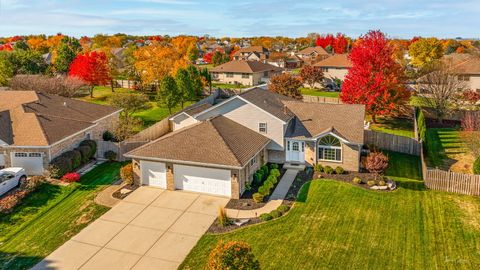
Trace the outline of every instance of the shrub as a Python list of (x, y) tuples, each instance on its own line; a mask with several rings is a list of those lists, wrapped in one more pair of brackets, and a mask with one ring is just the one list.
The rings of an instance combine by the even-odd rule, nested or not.
[(281, 205), (276, 209), (283, 214), (289, 211), (290, 207), (287, 205), (283, 205), (283, 204)]
[(473, 165), (473, 170), (474, 174), (480, 174), (480, 155), (475, 161)]
[(277, 177), (273, 175), (269, 175), (271, 176), (268, 176), (266, 181), (270, 181), (271, 182), (275, 185), (278, 181)]
[(0, 199), (0, 212), (5, 213), (9, 213), (20, 201), (22, 197), (17, 195), (18, 191), (14, 193), (4, 197), (5, 198)]
[(111, 132), (107, 130), (108, 131), (105, 131), (102, 135), (102, 139), (105, 141), (115, 141), (115, 137), (114, 136), (112, 132), (111, 134)]
[(224, 227), (230, 225), (231, 223), (231, 221), (229, 217), (227, 216), (226, 211), (224, 207), (219, 207), (218, 216), (217, 222), (220, 227)]
[(280, 211), (276, 210), (272, 210), (270, 213), (270, 214), (273, 218), (277, 218), (283, 215), (282, 214)]
[(375, 174), (375, 180), (380, 175), (384, 173), (384, 171), (388, 168), (389, 162), (389, 158), (382, 153), (380, 152), (371, 152), (367, 157), (366, 163), (366, 167), (368, 171)]
[(336, 174), (340, 174), (338, 175), (343, 174), (345, 173), (345, 171), (341, 166), (337, 166), (335, 169)]
[(261, 195), (265, 196), (269, 195), (270, 191), (269, 187), (265, 185), (263, 185), (258, 188), (258, 193), (263, 194)]
[(73, 151), (72, 149), (72, 164), (74, 168), (75, 169), (81, 166), (82, 164), (82, 158), (81, 153), (78, 149), (74, 149)]
[(270, 170), (272, 170), (277, 169), (277, 171), (279, 167), (278, 164), (273, 163), (271, 164), (270, 165)]
[(38, 188), (41, 185), (46, 182), (46, 180), (44, 176), (32, 176), (27, 180), (22, 183), (21, 184), (20, 188), (27, 191), (27, 192), (31, 192)]
[(109, 150), (104, 153), (104, 157), (110, 161), (115, 161), (117, 158), (117, 153), (115, 151)]
[(382, 180), (380, 180), (378, 184), (380, 186), (385, 186), (386, 184), (386, 182)]
[(317, 172), (323, 172), (324, 169), (322, 165), (320, 164), (315, 164), (314, 166), (314, 170)]
[(262, 178), (262, 174), (261, 173), (257, 171), (254, 175), (253, 180), (254, 183), (256, 183), (254, 184), (258, 186), (262, 184), (263, 180)]
[(273, 188), (274, 185), (273, 182), (272, 182), (268, 180), (264, 182), (263, 186), (266, 186), (267, 187), (269, 191)]
[(125, 185), (133, 185), (134, 181), (133, 171), (133, 167), (132, 163), (129, 163), (121, 168), (120, 171), (120, 176), (122, 180)]
[(280, 173), (279, 169), (273, 169), (270, 171), (270, 175), (272, 175), (276, 177), (279, 177), (281, 173)]
[(90, 147), (90, 151), (88, 160), (94, 157), (96, 153), (97, 147), (97, 145), (95, 141), (93, 140), (85, 140), (80, 143), (80, 146), (85, 146), (85, 145)]
[(269, 172), (268, 166), (266, 165), (262, 165), (260, 168), (260, 169), (263, 173), (263, 177), (267, 178), (266, 177), (268, 176)]
[(258, 217), (263, 221), (268, 221), (273, 219), (273, 217), (268, 213), (263, 213), (265, 214), (262, 214)]
[(259, 262), (255, 258), (250, 246), (246, 242), (240, 241), (230, 241), (226, 243), (219, 241), (215, 248), (213, 248), (209, 255), (208, 260), (208, 264), (206, 269), (213, 270), (236, 269), (240, 269), (259, 270), (260, 266)]
[(68, 173), (63, 176), (61, 180), (65, 182), (78, 182), (80, 179), (80, 174), (75, 172), (71, 172), (73, 173)]
[(254, 193), (252, 196), (253, 200), (257, 203), (259, 203), (263, 202), (264, 196), (263, 194), (256, 192), (258, 193)]
[(375, 185), (375, 180), (368, 180), (367, 183), (367, 185), (371, 187)]
[(353, 183), (358, 184), (362, 184), (362, 179), (358, 177), (354, 177), (352, 181)]
[(81, 145), (83, 146), (79, 146), (77, 149), (80, 151), (82, 159), (82, 163), (87, 163), (90, 159), (91, 147), (88, 145)]
[(251, 183), (247, 182), (245, 185), (245, 190), (250, 191), (252, 188)]
[(59, 156), (52, 160), (48, 168), (48, 172), (50, 176), (50, 177), (54, 178), (59, 179), (65, 174), (70, 171), (71, 171), (71, 164), (70, 160), (67, 159), (62, 156)]
[(323, 170), (324, 170), (325, 173), (329, 174), (333, 174), (334, 170), (333, 168), (329, 166), (325, 166)]

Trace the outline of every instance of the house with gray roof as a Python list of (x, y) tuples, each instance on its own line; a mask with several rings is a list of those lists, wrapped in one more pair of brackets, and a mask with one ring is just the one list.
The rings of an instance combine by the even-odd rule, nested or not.
[(362, 105), (307, 103), (274, 93), (262, 88), (255, 87), (244, 92), (233, 96), (217, 104), (200, 105), (183, 111), (171, 117), (173, 131), (124, 155), (133, 160), (136, 181), (140, 184), (157, 186), (172, 190), (178, 189), (235, 198), (239, 198), (253, 179), (253, 175), (259, 167), (267, 162), (285, 164), (299, 164), (307, 166), (318, 164), (343, 167), (346, 171), (358, 171), (360, 166), (360, 155), (364, 142), (363, 122), (366, 108)]

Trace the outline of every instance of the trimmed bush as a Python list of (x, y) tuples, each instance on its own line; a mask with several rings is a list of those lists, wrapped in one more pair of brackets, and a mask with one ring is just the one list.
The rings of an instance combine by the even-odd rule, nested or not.
[(273, 175), (269, 175), (271, 176), (268, 176), (266, 181), (269, 181), (273, 183), (274, 184), (276, 184), (278, 181), (277, 177)]
[(27, 192), (31, 192), (38, 188), (41, 185), (46, 182), (46, 178), (43, 176), (33, 176), (21, 183), (20, 189), (26, 190)]
[(82, 164), (82, 159), (81, 152), (77, 149), (73, 149), (75, 150), (72, 150), (73, 155), (72, 162), (74, 169), (79, 168)]
[(133, 185), (134, 181), (133, 172), (133, 167), (132, 163), (129, 163), (121, 168), (120, 171), (120, 176), (124, 184), (129, 185)]
[(260, 169), (263, 173), (264, 180), (269, 174), (269, 170), (267, 165), (264, 165), (260, 167)]
[(61, 179), (62, 181), (67, 182), (76, 182), (80, 181), (80, 174), (75, 172), (71, 172), (73, 173), (68, 173), (64, 175)]
[(367, 180), (367, 185), (371, 187), (375, 185), (375, 180), (369, 180), (368, 182)]
[(104, 153), (104, 157), (110, 161), (115, 161), (117, 158), (117, 153), (115, 151), (109, 150)]
[(291, 208), (287, 205), (283, 205), (283, 204), (281, 205), (276, 209), (283, 214), (289, 211), (290, 209)]
[(352, 181), (353, 183), (358, 184), (362, 184), (362, 182), (363, 182), (361, 178), (357, 177), (354, 177)]
[(260, 186), (258, 189), (258, 193), (263, 194), (261, 195), (265, 196), (269, 195), (270, 191), (270, 188), (268, 186), (264, 185)]
[(94, 157), (96, 153), (97, 147), (97, 145), (95, 141), (93, 140), (85, 140), (80, 143), (80, 146), (88, 146), (90, 147), (90, 151), (89, 155), (88, 160)]
[(270, 214), (273, 218), (277, 218), (283, 215), (282, 214), (280, 211), (276, 210), (272, 210), (270, 213)]
[(381, 179), (378, 183), (379, 186), (385, 186), (386, 184), (386, 182), (382, 180)]
[(270, 175), (272, 175), (276, 177), (279, 177), (281, 174), (279, 170), (280, 169), (273, 169), (270, 171)]
[(335, 169), (336, 174), (340, 174), (338, 175), (343, 174), (345, 173), (345, 171), (341, 166), (337, 166)]
[(71, 161), (62, 156), (59, 156), (52, 160), (48, 168), (48, 170), (50, 177), (54, 178), (59, 179), (68, 172), (71, 171)]
[(263, 181), (262, 180), (262, 173), (261, 173), (257, 171), (254, 175), (253, 177), (253, 181), (255, 185), (259, 186), (261, 185)]
[(473, 170), (474, 174), (480, 174), (480, 155), (475, 161), (473, 165)]
[(320, 164), (315, 164), (314, 166), (314, 170), (317, 172), (323, 172), (324, 169), (322, 165)]
[(226, 243), (219, 241), (215, 248), (213, 248), (209, 255), (206, 269), (212, 270), (235, 269), (239, 269), (260, 270), (260, 265), (257, 259), (256, 260), (250, 246), (246, 243), (242, 241), (230, 241)]
[(273, 163), (271, 164), (270, 165), (270, 170), (278, 169), (279, 168), (278, 164)]
[(105, 141), (115, 141), (115, 137), (114, 134), (107, 130), (108, 131), (105, 131), (102, 135), (102, 139)]
[(325, 173), (329, 174), (333, 174), (334, 170), (333, 168), (329, 166), (325, 166), (323, 170), (324, 170)]
[(77, 148), (81, 154), (82, 159), (82, 163), (87, 163), (90, 159), (91, 147), (88, 145), (82, 145)]
[(272, 215), (268, 214), (270, 213), (265, 213), (263, 214), (262, 214), (258, 217), (263, 221), (268, 221), (273, 219)]
[(263, 194), (256, 192), (258, 193), (254, 193), (252, 196), (253, 200), (257, 203), (259, 203), (263, 202), (264, 196), (265, 195), (261, 195)]

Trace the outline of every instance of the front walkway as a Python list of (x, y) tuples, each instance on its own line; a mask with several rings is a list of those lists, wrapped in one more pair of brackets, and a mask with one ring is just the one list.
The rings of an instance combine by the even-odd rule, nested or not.
[(216, 219), (219, 207), (224, 207), (229, 199), (179, 191), (171, 191), (142, 186), (136, 190), (110, 210), (56, 250), (32, 269), (176, 269), (199, 239)]
[(254, 218), (259, 216), (265, 213), (269, 213), (273, 210), (277, 209), (281, 205), (289, 190), (299, 171), (295, 169), (288, 169), (280, 180), (280, 181), (270, 197), (266, 205), (258, 209), (248, 210), (226, 209), (227, 215), (232, 218), (237, 218), (241, 219), (248, 218)]

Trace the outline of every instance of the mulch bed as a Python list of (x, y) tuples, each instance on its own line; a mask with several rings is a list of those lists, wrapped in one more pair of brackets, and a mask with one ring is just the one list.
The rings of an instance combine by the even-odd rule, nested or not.
[[(123, 199), (125, 198), (140, 186), (136, 185), (126, 185), (121, 187), (116, 191), (112, 194), (113, 197), (119, 199)], [(123, 194), (121, 192), (122, 189), (127, 189), (131, 191), (131, 192)]]
[(230, 199), (225, 208), (243, 210), (248, 210), (257, 209), (262, 207), (267, 203), (270, 196), (273, 192), (283, 176), (286, 171), (285, 169), (281, 168), (279, 168), (280, 172), (280, 175), (277, 182), (272, 189), (272, 191), (269, 195), (264, 197), (264, 202), (260, 203), (255, 202), (252, 197), (252, 195), (258, 191), (259, 186), (252, 186), (251, 190), (245, 190), (240, 199)]
[[(328, 179), (335, 180), (351, 184), (364, 189), (371, 190), (369, 186), (365, 183), (369, 180), (371, 180), (375, 179), (375, 174), (371, 173), (355, 172), (347, 172), (343, 174), (340, 175), (336, 174), (328, 174), (321, 172), (315, 172), (313, 176), (313, 179)], [(359, 177), (363, 180), (363, 184), (357, 184), (352, 182), (352, 181), (355, 177)], [(387, 191), (391, 191), (389, 190), (378, 190), (383, 192)]]

